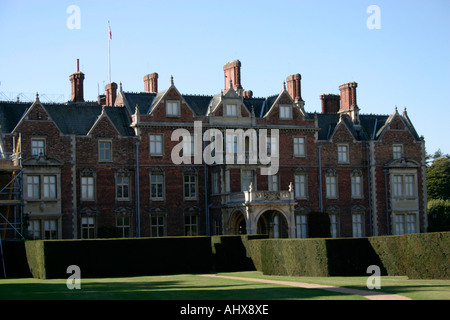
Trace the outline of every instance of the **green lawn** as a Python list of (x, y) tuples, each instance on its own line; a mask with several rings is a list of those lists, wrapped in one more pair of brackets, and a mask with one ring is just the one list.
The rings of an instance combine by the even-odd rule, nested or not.
[[(69, 290), (66, 285), (66, 279), (49, 280), (29, 279), (0, 279), (0, 300), (12, 300), (21, 299), (32, 300), (36, 299), (43, 300), (49, 299), (64, 300), (94, 300), (98, 299), (107, 300), (125, 300), (129, 299), (138, 300), (142, 299), (151, 300), (264, 300), (268, 299), (281, 300), (355, 300), (364, 298), (357, 295), (343, 294), (317, 289), (306, 289), (282, 285), (206, 277), (185, 274), (187, 275), (155, 276), (125, 278), (81, 279), (81, 290)], [(399, 294), (415, 299), (450, 300), (450, 280), (409, 280), (405, 277), (382, 277), (380, 291)], [(367, 290), (366, 283), (367, 277), (308, 277), (289, 277), (265, 276), (258, 272), (240, 272), (236, 273), (224, 273), (220, 275), (294, 281), (350, 287)]]

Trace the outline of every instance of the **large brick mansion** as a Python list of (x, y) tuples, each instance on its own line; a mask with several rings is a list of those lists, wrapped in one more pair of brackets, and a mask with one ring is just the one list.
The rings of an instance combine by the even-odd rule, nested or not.
[[(348, 237), (425, 232), (427, 228), (424, 141), (417, 133), (405, 110), (385, 115), (361, 114), (356, 99), (357, 82), (339, 85), (340, 94), (322, 94), (322, 113), (309, 113), (302, 98), (300, 73), (288, 76), (279, 94), (259, 98), (244, 90), (241, 83), (241, 63), (237, 60), (224, 65), (224, 87), (220, 94), (207, 96), (181, 94), (172, 78), (168, 87), (158, 91), (158, 73), (149, 74), (144, 76), (144, 92), (124, 92), (121, 84), (109, 83), (97, 102), (85, 102), (83, 95), (84, 74), (78, 71), (71, 75), (71, 100), (64, 104), (41, 103), (37, 94), (34, 103), (14, 102), (0, 102), (1, 154), (20, 153), (21, 194), (19, 210), (9, 212), (9, 219), (20, 219), (16, 215), (21, 214), (26, 222), (27, 236), (36, 239), (72, 238), (185, 236), (218, 234), (265, 233), (272, 237), (308, 237), (308, 219), (317, 212), (329, 213), (332, 237)], [(213, 142), (202, 137), (209, 128), (224, 138), (223, 149), (236, 156), (229, 161), (210, 163), (193, 160)], [(279, 154), (276, 174), (262, 174), (262, 170), (273, 164), (261, 161), (256, 155), (262, 151), (269, 154)], [(192, 160), (177, 164), (173, 159), (173, 152), (181, 146), (184, 159)], [(245, 132), (243, 140), (224, 134), (228, 129), (237, 133), (241, 129)], [(181, 129), (190, 134), (179, 139), (172, 139), (173, 131)], [(260, 138), (262, 130), (267, 130), (268, 137), (262, 145), (251, 138)], [(195, 139), (196, 124), (201, 124), (200, 140)], [(5, 201), (0, 207), (3, 217), (9, 208)], [(226, 154), (210, 149), (215, 158)]]

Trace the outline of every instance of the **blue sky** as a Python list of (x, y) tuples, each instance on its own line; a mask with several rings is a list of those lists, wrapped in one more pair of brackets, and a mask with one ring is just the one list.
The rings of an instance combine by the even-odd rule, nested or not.
[[(418, 134), (425, 136), (427, 152), (432, 153), (439, 148), (445, 153), (450, 153), (449, 105), (450, 80), (450, 0), (408, 1), (350, 0), (288, 1), (235, 0), (163, 1), (78, 1), (74, 0), (42, 1), (0, 0), (0, 91), (4, 94), (21, 93), (32, 95), (36, 92), (53, 97), (63, 96), (63, 102), (70, 99), (69, 75), (75, 72), (77, 57), (85, 76), (85, 99), (95, 101), (99, 85), (101, 93), (108, 80), (108, 19), (112, 28), (111, 53), (112, 82), (122, 82), (124, 91), (144, 91), (143, 76), (156, 71), (159, 75), (159, 91), (168, 88), (172, 74), (176, 85), (181, 93), (213, 95), (220, 92), (224, 85), (222, 65), (238, 58), (242, 63), (241, 76), (244, 89), (253, 91), (254, 96), (262, 97), (280, 93), (286, 76), (297, 73), (302, 74), (302, 97), (306, 102), (305, 109), (310, 112), (321, 110), (320, 93), (339, 93), (338, 85), (352, 81), (358, 82), (357, 97), (361, 113), (392, 114), (396, 105), (401, 112), (405, 106)], [(377, 5), (380, 10), (380, 29), (369, 29), (366, 23), (373, 13), (366, 10), (371, 5)], [(67, 22), (73, 13), (66, 10), (73, 4), (80, 8), (80, 29), (68, 29)]]

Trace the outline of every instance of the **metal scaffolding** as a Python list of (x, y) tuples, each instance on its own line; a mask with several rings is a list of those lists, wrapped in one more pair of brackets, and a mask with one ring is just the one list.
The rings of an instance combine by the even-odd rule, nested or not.
[(20, 138), (15, 153), (6, 153), (2, 152), (0, 155), (0, 252), (2, 263), (4, 277), (6, 278), (6, 272), (3, 247), (3, 241), (7, 239), (10, 240), (24, 239), (23, 191), (22, 182), (22, 175), (23, 171), (21, 163)]

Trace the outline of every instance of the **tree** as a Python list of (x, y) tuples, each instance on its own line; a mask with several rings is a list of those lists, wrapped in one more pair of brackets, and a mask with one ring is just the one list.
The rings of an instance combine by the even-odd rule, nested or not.
[(428, 229), (429, 232), (435, 232), (450, 231), (450, 200), (434, 199), (428, 201), (427, 210), (428, 208), (428, 220), (429, 224)]
[(446, 200), (450, 199), (450, 158), (445, 157), (434, 160), (433, 164), (426, 169), (427, 179), (427, 191), (429, 199), (441, 199)]

